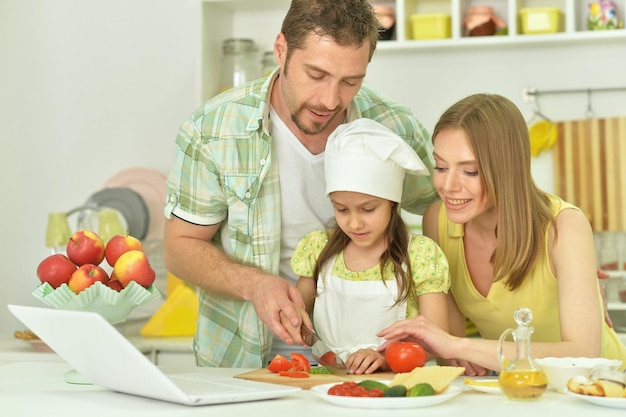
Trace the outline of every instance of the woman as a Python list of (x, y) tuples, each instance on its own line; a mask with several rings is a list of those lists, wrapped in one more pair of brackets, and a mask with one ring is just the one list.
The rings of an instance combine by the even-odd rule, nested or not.
[[(501, 368), (496, 353), (497, 338), (508, 328), (515, 327), (513, 312), (520, 307), (529, 307), (533, 312), (532, 356), (536, 357), (559, 356), (601, 356), (626, 361), (626, 349), (612, 329), (604, 322), (602, 304), (597, 277), (593, 234), (589, 223), (580, 209), (538, 189), (531, 176), (528, 129), (520, 111), (510, 100), (498, 95), (476, 94), (457, 102), (442, 115), (433, 132), (435, 166), (433, 181), (442, 201), (433, 204), (424, 215), (424, 232), (442, 247), (450, 265), (451, 287), (448, 295), (450, 334), (444, 332), (422, 317), (398, 322), (379, 333), (384, 339), (414, 339), (448, 363), (466, 367), (467, 375), (482, 375)], [(465, 318), (471, 319), (483, 338), (465, 339)], [(514, 345), (509, 341), (505, 346), (506, 356), (513, 357)]]

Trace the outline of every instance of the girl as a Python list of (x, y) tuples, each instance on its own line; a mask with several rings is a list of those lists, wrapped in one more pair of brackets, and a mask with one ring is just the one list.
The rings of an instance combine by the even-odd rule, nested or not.
[(358, 119), (336, 129), (329, 137), (325, 152), (326, 193), (330, 198), (334, 212), (335, 224), (333, 230), (320, 230), (309, 233), (297, 246), (291, 261), (292, 270), (300, 276), (297, 287), (302, 294), (308, 314), (312, 314), (316, 332), (345, 362), (350, 373), (360, 374), (388, 369), (384, 355), (376, 350), (383, 341), (376, 333), (397, 320), (422, 314), (447, 332), (448, 326), (445, 294), (449, 286), (448, 264), (442, 251), (431, 239), (410, 233), (402, 219), (399, 210), (405, 173), (413, 175), (428, 173), (419, 157), (404, 140), (380, 124), (369, 119)]

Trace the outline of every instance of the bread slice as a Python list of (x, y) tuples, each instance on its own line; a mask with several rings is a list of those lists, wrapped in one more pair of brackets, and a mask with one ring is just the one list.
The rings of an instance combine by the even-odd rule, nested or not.
[(418, 383), (429, 383), (437, 394), (443, 392), (452, 382), (456, 378), (464, 373), (465, 369), (464, 367), (443, 366), (426, 366), (416, 368), (412, 371), (407, 373), (400, 373), (396, 374), (390, 383), (390, 386), (403, 385), (409, 390)]
[(602, 391), (600, 387), (596, 385), (590, 380), (585, 377), (581, 376), (577, 376), (568, 380), (567, 385), (568, 389), (572, 392), (585, 395), (596, 396), (604, 396)]
[(623, 385), (613, 381), (603, 380), (594, 381), (594, 385), (596, 385), (600, 387), (605, 397), (614, 397), (621, 398), (626, 397), (626, 392)]
[(626, 396), (626, 389), (623, 384), (617, 382), (605, 380), (598, 380), (592, 381), (584, 377), (580, 376), (568, 380), (567, 386), (570, 391), (580, 394), (593, 396), (621, 398)]

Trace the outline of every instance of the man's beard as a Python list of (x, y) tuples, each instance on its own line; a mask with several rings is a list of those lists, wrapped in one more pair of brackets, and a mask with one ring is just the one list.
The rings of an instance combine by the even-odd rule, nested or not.
[[(296, 126), (306, 135), (315, 135), (319, 134), (333, 121), (337, 114), (338, 113), (334, 113), (326, 122), (322, 123), (313, 122), (312, 128), (305, 126), (304, 124), (298, 116), (308, 110), (303, 106), (296, 112), (291, 114), (291, 119)], [(322, 112), (325, 113), (330, 113), (329, 109), (323, 109)]]

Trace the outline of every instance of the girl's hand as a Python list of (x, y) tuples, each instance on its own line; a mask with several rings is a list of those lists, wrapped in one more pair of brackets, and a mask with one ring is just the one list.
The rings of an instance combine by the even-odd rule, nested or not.
[(360, 349), (349, 356), (346, 362), (347, 369), (349, 374), (370, 374), (378, 370), (386, 371), (389, 370), (385, 360), (384, 354), (373, 349)]

